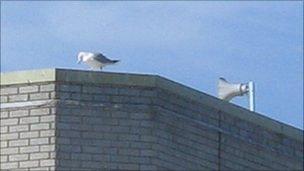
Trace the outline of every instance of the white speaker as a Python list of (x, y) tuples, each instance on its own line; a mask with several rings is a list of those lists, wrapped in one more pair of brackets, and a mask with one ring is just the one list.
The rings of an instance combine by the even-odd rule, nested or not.
[(243, 96), (244, 94), (248, 94), (249, 96), (249, 107), (251, 111), (252, 111), (256, 110), (254, 108), (255, 103), (254, 100), (254, 85), (252, 81), (251, 81), (247, 84), (234, 84), (230, 83), (223, 78), (219, 78), (218, 85), (218, 97), (226, 101), (230, 101), (233, 97), (238, 96)]
[(248, 91), (248, 86), (245, 84), (232, 84), (228, 82), (223, 78), (220, 78), (218, 84), (218, 97), (226, 101), (230, 101), (233, 97), (237, 96), (241, 96), (247, 93)]

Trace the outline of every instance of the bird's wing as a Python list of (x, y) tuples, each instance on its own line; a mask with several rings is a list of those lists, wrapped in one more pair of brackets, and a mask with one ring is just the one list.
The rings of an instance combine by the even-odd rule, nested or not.
[(96, 53), (95, 55), (94, 53), (93, 59), (99, 62), (104, 63), (112, 63), (113, 61), (107, 58), (102, 54), (100, 53)]

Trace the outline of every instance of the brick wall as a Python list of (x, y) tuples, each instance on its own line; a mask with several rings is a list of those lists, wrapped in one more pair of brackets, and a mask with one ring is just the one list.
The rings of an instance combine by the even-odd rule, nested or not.
[[(42, 83), (40, 84), (25, 84), (5, 86), (1, 86), (1, 122), (0, 120), (1, 135), (0, 140), (1, 144), (0, 148), (1, 162), (0, 169), (3, 170), (9, 169), (10, 170), (19, 168), (22, 169), (26, 169), (31, 168), (31, 170), (45, 170), (54, 169), (55, 165), (55, 109), (52, 104), (48, 104), (38, 107), (29, 103), (38, 103), (44, 100), (51, 100), (54, 96), (55, 87), (53, 83)], [(6, 104), (14, 105), (19, 107), (4, 108)]]
[(153, 135), (153, 127), (154, 123), (151, 119), (157, 114), (152, 111), (151, 98), (155, 97), (155, 93), (153, 89), (145, 87), (128, 88), (121, 86), (95, 86), (83, 83), (81, 84), (73, 84), (63, 83), (58, 85), (58, 89), (57, 98), (60, 99), (57, 108), (57, 158), (58, 169), (66, 169), (70, 168), (75, 169), (129, 169), (133, 170), (146, 169), (156, 170), (158, 168), (152, 163), (155, 156), (155, 152), (151, 149), (155, 142), (155, 138)]
[[(35, 77), (37, 83), (27, 84), (20, 84), (20, 78), (17, 84), (13, 84), (9, 81), (1, 87), (1, 169), (22, 168), (32, 168), (50, 170), (73, 170), (77, 169), (100, 170), (112, 169), (131, 170), (273, 170), (301, 170), (303, 166), (303, 131), (278, 122), (194, 90), (157, 76), (106, 73), (65, 70), (54, 70), (56, 76), (39, 78)], [(36, 76), (43, 71), (37, 71)]]

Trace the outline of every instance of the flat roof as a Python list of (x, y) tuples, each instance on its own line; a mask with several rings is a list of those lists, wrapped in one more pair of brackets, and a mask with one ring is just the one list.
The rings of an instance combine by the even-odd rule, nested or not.
[(219, 99), (215, 97), (178, 83), (157, 75), (156, 75), (125, 73), (118, 73), (108, 72), (65, 69), (60, 69), (57, 68), (53, 69), (30, 70), (1, 73), (1, 86), (16, 84), (22, 84), (44, 82), (54, 81), (59, 82), (78, 82), (82, 83), (85, 82), (93, 84), (111, 84), (116, 85), (139, 86), (158, 87), (169, 91), (184, 97), (204, 104), (211, 107), (227, 113), (238, 118), (242, 119), (260, 126), (278, 133), (282, 134), (300, 141), (303, 141), (303, 130), (294, 127), (280, 122), (255, 112), (250, 111), (244, 108), (228, 102)]

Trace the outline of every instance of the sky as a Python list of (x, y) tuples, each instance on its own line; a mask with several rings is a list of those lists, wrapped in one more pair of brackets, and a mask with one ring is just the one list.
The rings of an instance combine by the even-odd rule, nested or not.
[[(71, 1), (67, 2), (51, 1), (1, 1), (1, 72), (7, 72), (21, 70), (52, 68), (64, 68), (86, 70), (88, 66), (76, 64), (78, 51), (100, 52), (112, 59), (120, 59), (121, 61), (118, 65), (106, 67), (104, 71), (139, 73), (160, 75), (213, 96), (217, 96), (217, 84), (219, 77), (223, 77), (232, 83), (245, 83), (251, 80), (255, 82), (256, 88), (256, 112), (271, 118), (298, 128), (303, 129), (303, 1), (264, 1), (248, 2), (232, 1), (228, 2), (194, 1), (189, 2), (181, 1), (148, 1), (144, 2), (132, 1), (125, 2), (117, 1)], [(249, 107), (247, 97), (237, 97), (231, 102), (245, 108)]]

